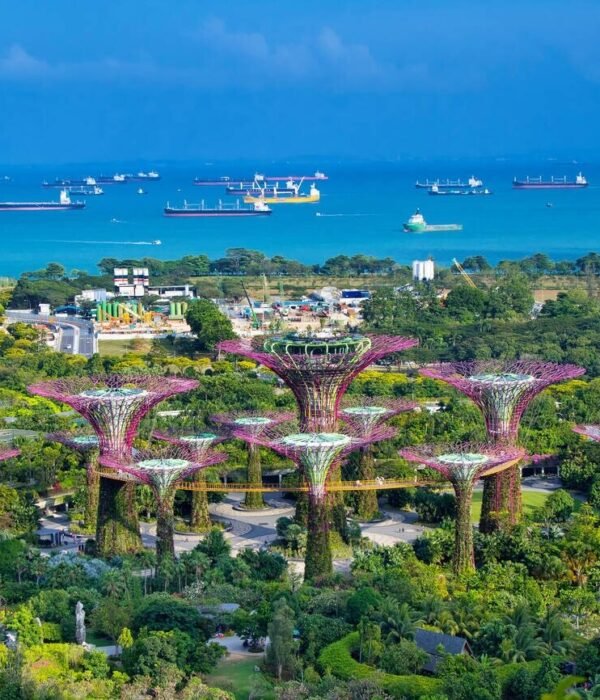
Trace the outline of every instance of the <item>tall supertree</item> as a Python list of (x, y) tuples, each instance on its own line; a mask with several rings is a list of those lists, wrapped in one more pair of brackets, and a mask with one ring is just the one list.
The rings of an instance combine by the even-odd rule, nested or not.
[[(472, 399), (482, 412), (485, 421), (489, 439), (499, 444), (510, 445), (516, 444), (521, 417), (531, 402), (542, 390), (555, 383), (580, 376), (586, 371), (579, 366), (532, 361), (472, 361), (438, 364), (420, 370), (422, 375), (448, 383)], [(510, 526), (518, 521), (521, 511), (520, 467), (516, 466), (485, 479), (480, 528), (481, 532), (490, 532), (500, 528), (504, 519)]]
[[(226, 436), (217, 434), (209, 431), (181, 433), (154, 431), (152, 437), (176, 445), (187, 451), (194, 460), (200, 459), (215, 445), (224, 440)], [(191, 499), (190, 529), (196, 532), (207, 532), (211, 526), (209, 510), (208, 492), (204, 490), (193, 490)], [(206, 470), (197, 470), (192, 479), (197, 482), (206, 482)]]
[(260, 435), (242, 428), (235, 431), (235, 436), (247, 441), (270, 448), (295, 462), (303, 471), (308, 487), (308, 531), (305, 562), (305, 579), (311, 581), (326, 577), (332, 573), (332, 554), (329, 537), (329, 516), (327, 507), (328, 481), (331, 477), (331, 469), (333, 464), (353, 450), (362, 447), (370, 442), (387, 439), (396, 433), (390, 428), (379, 428), (374, 430), (369, 438), (362, 438), (356, 435), (339, 433), (288, 433), (280, 427), (263, 431)]
[[(324, 333), (313, 334), (288, 334), (245, 340), (223, 341), (218, 345), (221, 351), (250, 358), (271, 370), (292, 390), (298, 404), (300, 432), (337, 432), (339, 425), (339, 409), (341, 400), (352, 380), (367, 367), (387, 355), (409, 349), (419, 344), (416, 339), (397, 336), (371, 336), (358, 334)], [(302, 498), (298, 500), (297, 519), (304, 523)], [(343, 501), (341, 494), (333, 507), (343, 515)]]
[(98, 507), (100, 478), (97, 471), (99, 448), (99, 441), (96, 434), (59, 432), (47, 435), (48, 440), (61, 443), (85, 456), (86, 480), (86, 500), (84, 514), (84, 526), (86, 531), (92, 531), (96, 526)]
[(160, 564), (167, 557), (173, 557), (175, 553), (174, 546), (174, 497), (178, 482), (201, 470), (225, 460), (226, 454), (206, 450), (201, 453), (196, 452), (193, 458), (190, 452), (176, 445), (170, 445), (161, 449), (136, 450), (135, 455), (101, 455), (100, 462), (103, 466), (131, 475), (141, 482), (150, 486), (153, 490), (157, 505), (157, 558)]
[[(174, 395), (192, 390), (199, 384), (195, 380), (156, 376), (100, 375), (88, 377), (72, 377), (38, 383), (29, 387), (29, 392), (69, 405), (89, 422), (98, 438), (100, 456), (130, 456), (133, 442), (142, 419), (158, 403)], [(135, 484), (112, 480), (101, 476), (96, 536), (97, 551), (104, 556), (136, 551), (141, 548), (141, 541), (135, 496)]]
[[(401, 399), (391, 399), (380, 397), (367, 398), (359, 397), (353, 401), (345, 400), (344, 405), (340, 412), (340, 418), (351, 426), (362, 436), (368, 437), (372, 431), (396, 415), (413, 410), (419, 406), (418, 402)], [(370, 520), (375, 517), (379, 509), (376, 490), (361, 490), (356, 493), (356, 513), (359, 519), (365, 521)], [(375, 478), (375, 467), (372, 446), (368, 445), (360, 450), (358, 469), (358, 480), (370, 481)]]
[[(242, 428), (248, 433), (253, 432), (258, 436), (265, 430), (279, 424), (293, 420), (296, 416), (291, 412), (259, 411), (247, 411), (245, 412), (222, 413), (211, 416), (211, 421), (230, 431)], [(262, 485), (262, 470), (259, 447), (254, 442), (248, 442), (247, 483), (257, 486)], [(262, 493), (258, 491), (249, 491), (245, 493), (244, 506), (251, 511), (261, 509), (267, 506)]]
[(458, 574), (474, 568), (473, 530), (471, 522), (471, 506), (474, 483), (481, 477), (499, 473), (511, 468), (524, 456), (525, 452), (522, 448), (491, 444), (462, 444), (457, 446), (421, 445), (400, 450), (400, 455), (409, 461), (418, 463), (434, 469), (450, 481), (455, 491), (457, 507), (455, 527), (455, 541), (453, 559), (454, 572)]

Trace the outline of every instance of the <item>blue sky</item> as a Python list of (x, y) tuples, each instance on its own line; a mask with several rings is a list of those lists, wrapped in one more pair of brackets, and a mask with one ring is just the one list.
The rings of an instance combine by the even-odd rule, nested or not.
[(335, 158), (482, 157), (518, 154), (555, 155), (577, 158), (600, 152), (598, 129), (600, 106), (600, 2), (596, 0), (505, 0), (499, 3), (488, 0), (305, 0), (299, 4), (273, 0), (214, 2), (203, 0), (103, 0), (99, 3), (76, 0), (0, 0), (0, 162), (17, 164), (125, 160), (200, 160), (242, 158), (280, 158), (313, 154)]

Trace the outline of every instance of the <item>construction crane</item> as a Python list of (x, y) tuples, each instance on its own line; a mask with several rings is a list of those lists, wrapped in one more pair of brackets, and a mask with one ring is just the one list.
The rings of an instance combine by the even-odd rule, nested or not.
[(242, 287), (247, 300), (252, 318), (252, 327), (255, 329), (260, 329), (262, 325), (259, 319), (254, 310), (252, 302), (246, 287), (242, 281)]
[(462, 276), (470, 287), (477, 288), (476, 284), (473, 281), (469, 275), (455, 257), (452, 260), (453, 264), (457, 269)]

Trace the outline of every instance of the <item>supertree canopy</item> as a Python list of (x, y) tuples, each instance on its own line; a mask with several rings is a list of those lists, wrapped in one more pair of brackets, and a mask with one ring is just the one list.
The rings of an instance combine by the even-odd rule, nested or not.
[(68, 447), (85, 455), (86, 477), (86, 500), (84, 516), (84, 526), (87, 531), (93, 531), (96, 525), (98, 507), (100, 478), (97, 471), (99, 443), (98, 435), (81, 432), (73, 433), (59, 432), (47, 435), (48, 440), (61, 443)]
[[(192, 459), (200, 459), (215, 445), (224, 440), (226, 436), (209, 431), (199, 432), (185, 432), (179, 433), (154, 431), (152, 437), (176, 445), (188, 453)], [(189, 526), (193, 532), (207, 532), (211, 526), (208, 496), (207, 491), (197, 490), (191, 492), (191, 510)], [(194, 480), (199, 482), (206, 481), (206, 470), (198, 470), (194, 476)]]
[[(500, 444), (516, 444), (521, 416), (532, 401), (542, 390), (555, 383), (580, 376), (586, 370), (575, 365), (560, 364), (532, 361), (473, 361), (437, 364), (420, 370), (422, 375), (447, 382), (473, 400), (482, 412), (490, 439)], [(514, 524), (519, 520), (521, 510), (520, 469), (516, 466), (485, 481), (480, 527), (481, 532), (490, 532), (501, 526), (500, 514), (506, 513), (508, 524)]]
[[(359, 397), (353, 400), (344, 399), (344, 405), (340, 412), (340, 418), (346, 423), (350, 425), (362, 436), (367, 436), (376, 428), (400, 413), (413, 410), (419, 406), (418, 402), (401, 399), (391, 399), (383, 397)], [(367, 521), (376, 517), (379, 511), (378, 499), (376, 490), (362, 490), (356, 493), (356, 514), (360, 520)], [(359, 480), (370, 481), (375, 478), (375, 467), (372, 446), (368, 445), (360, 450), (357, 473)]]
[[(259, 435), (265, 430), (294, 419), (295, 415), (290, 412), (260, 411), (248, 411), (244, 412), (221, 413), (211, 416), (211, 421), (223, 427), (229, 431), (233, 431), (237, 429), (242, 429), (248, 433)], [(259, 448), (255, 443), (248, 442), (247, 482), (256, 486), (262, 484), (262, 469)], [(244, 504), (247, 509), (256, 510), (266, 507), (262, 492), (256, 491), (248, 491), (245, 495)]]
[[(176, 394), (192, 390), (199, 383), (195, 380), (143, 375), (138, 376), (120, 375), (98, 375), (89, 377), (71, 377), (38, 383), (29, 387), (30, 392), (69, 405), (87, 420), (98, 437), (100, 454), (126, 457), (131, 454), (132, 445), (142, 418), (158, 403)], [(96, 542), (99, 555), (108, 556), (133, 552), (141, 548), (141, 542), (135, 497), (135, 485), (121, 482), (101, 477), (96, 535)]]
[(387, 355), (414, 347), (419, 342), (415, 339), (393, 336), (370, 336), (357, 334), (343, 335), (319, 333), (314, 335), (291, 334), (246, 340), (224, 341), (219, 344), (219, 349), (225, 352), (245, 356), (263, 365), (274, 372), (292, 390), (298, 403), (301, 430), (305, 432), (323, 432), (336, 430), (340, 400), (353, 379), (368, 366)]
[(70, 405), (88, 421), (98, 436), (100, 452), (104, 454), (126, 455), (130, 453), (132, 444), (141, 420), (155, 405), (174, 395), (192, 390), (199, 384), (196, 380), (154, 376), (101, 375), (89, 377), (72, 377), (39, 383), (29, 386), (30, 392)]
[(455, 540), (453, 561), (455, 573), (459, 573), (474, 568), (473, 534), (471, 520), (471, 505), (474, 482), (481, 477), (504, 471), (514, 465), (525, 455), (523, 448), (490, 444), (462, 444), (457, 446), (421, 445), (400, 450), (400, 455), (409, 461), (424, 465), (437, 471), (452, 483), (456, 496), (457, 508), (455, 528)]
[(157, 555), (160, 562), (167, 556), (174, 556), (174, 525), (173, 504), (177, 483), (201, 470), (225, 460), (226, 455), (208, 450), (199, 455), (192, 456), (189, 452), (175, 445), (170, 445), (163, 449), (136, 450), (135, 456), (121, 457), (114, 455), (104, 455), (99, 458), (102, 465), (123, 473), (129, 474), (152, 488), (157, 502)]
[(259, 436), (241, 429), (234, 431), (235, 436), (250, 442), (268, 447), (290, 459), (302, 469), (308, 485), (308, 532), (305, 565), (305, 580), (314, 580), (332, 573), (332, 555), (328, 532), (329, 520), (327, 508), (327, 485), (333, 463), (353, 450), (375, 441), (389, 438), (396, 433), (392, 429), (384, 428), (375, 429), (367, 439), (354, 434), (316, 432), (306, 433), (288, 433), (284, 430), (276, 428), (262, 432)]

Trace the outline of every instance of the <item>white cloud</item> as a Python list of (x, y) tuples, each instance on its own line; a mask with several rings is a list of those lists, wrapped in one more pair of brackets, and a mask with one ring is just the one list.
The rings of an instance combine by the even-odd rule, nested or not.
[(0, 60), (0, 76), (17, 79), (25, 77), (35, 77), (43, 75), (47, 75), (50, 71), (50, 66), (44, 61), (37, 59), (29, 53), (21, 46), (14, 43)]

